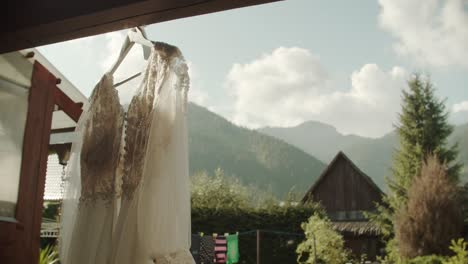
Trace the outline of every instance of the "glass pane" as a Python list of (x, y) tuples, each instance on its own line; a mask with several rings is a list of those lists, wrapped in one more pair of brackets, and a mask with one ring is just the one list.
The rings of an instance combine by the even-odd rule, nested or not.
[(26, 121), (28, 101), (28, 90), (18, 87), (0, 87), (0, 176), (0, 216), (9, 217), (14, 217), (15, 207), (18, 194), (20, 171), (22, 156), (23, 138)]

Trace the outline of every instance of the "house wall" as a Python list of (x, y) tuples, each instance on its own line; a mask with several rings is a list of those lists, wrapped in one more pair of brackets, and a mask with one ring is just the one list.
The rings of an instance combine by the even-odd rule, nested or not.
[(345, 247), (350, 250), (353, 257), (358, 259), (365, 254), (368, 260), (374, 260), (381, 255), (380, 250), (384, 247), (382, 242), (380, 241), (378, 237), (374, 236), (368, 236), (360, 235), (362, 236), (357, 236), (353, 234), (343, 234), (344, 239), (345, 243)]

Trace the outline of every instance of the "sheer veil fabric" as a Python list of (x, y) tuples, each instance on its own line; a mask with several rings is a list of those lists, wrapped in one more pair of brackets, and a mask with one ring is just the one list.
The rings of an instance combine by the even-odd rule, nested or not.
[(60, 247), (61, 259), (63, 263), (106, 263), (111, 251), (111, 246), (108, 242), (112, 237), (112, 228), (114, 224), (114, 205), (116, 196), (115, 179), (119, 158), (119, 153), (123, 120), (123, 110), (119, 103), (117, 92), (113, 87), (112, 76), (105, 75), (96, 86), (90, 98), (90, 105), (87, 111), (81, 116), (76, 131), (82, 136), (73, 144), (69, 170), (66, 184), (68, 185), (63, 202), (62, 230)]
[[(188, 68), (182, 55), (178, 48), (162, 43), (155, 43), (140, 85), (129, 106), (125, 122), (122, 108), (117, 97), (107, 96), (105, 101), (96, 91), (103, 90), (116, 93), (112, 85), (112, 77), (106, 74), (96, 87), (91, 98), (90, 108), (80, 119), (77, 129), (83, 136), (73, 144), (67, 181), (67, 188), (63, 204), (62, 233), (60, 244), (60, 255), (62, 263), (95, 263), (124, 264), (135, 263), (190, 264), (195, 263), (189, 251), (191, 234), (190, 205), (190, 188), (188, 170), (188, 149), (186, 119), (187, 95), (189, 84)], [(93, 135), (98, 128), (96, 120), (105, 120), (108, 127), (98, 129), (108, 131), (105, 142), (102, 137)], [(108, 164), (105, 169), (97, 164)], [(90, 141), (89, 137), (98, 138)]]

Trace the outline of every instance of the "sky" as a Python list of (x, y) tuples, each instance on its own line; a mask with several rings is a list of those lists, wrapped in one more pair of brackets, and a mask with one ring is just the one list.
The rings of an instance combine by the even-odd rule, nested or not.
[[(468, 123), (468, 0), (365, 0), (361, 1), (313, 0), (289, 0), (280, 2), (244, 8), (149, 25), (145, 29), (149, 39), (168, 43), (179, 47), (188, 63), (191, 82), (189, 100), (201, 105), (239, 125), (253, 129), (266, 126), (294, 126), (306, 121), (313, 120), (333, 125), (342, 134), (355, 134), (373, 138), (382, 136), (394, 129), (401, 106), (401, 93), (412, 74), (421, 73), (428, 77), (437, 89), (437, 97), (445, 100), (452, 124)], [(40, 51), (85, 95), (89, 96), (94, 86), (116, 60), (126, 34), (126, 30), (39, 47)], [(116, 82), (142, 70), (145, 65), (140, 47), (135, 46), (114, 76)], [(122, 103), (129, 102), (139, 80), (118, 88)]]

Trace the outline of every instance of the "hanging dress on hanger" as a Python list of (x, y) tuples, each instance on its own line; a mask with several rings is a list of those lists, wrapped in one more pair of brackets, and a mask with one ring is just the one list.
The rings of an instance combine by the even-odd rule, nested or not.
[(113, 242), (113, 250), (111, 263), (126, 264), (130, 263), (145, 264), (190, 264), (195, 263), (189, 251), (191, 236), (190, 199), (190, 186), (188, 170), (188, 152), (186, 119), (187, 95), (189, 84), (188, 68), (181, 53), (177, 48), (164, 43), (155, 43), (141, 84), (130, 104), (127, 116), (127, 127), (125, 139), (125, 151), (123, 161), (122, 194), (121, 208)]
[(71, 153), (70, 166), (66, 183), (66, 191), (64, 196), (60, 244), (60, 258), (62, 264), (98, 264), (107, 263), (112, 250), (111, 243), (115, 214), (116, 188), (115, 182), (117, 169), (119, 161), (123, 119), (123, 110), (120, 104), (117, 92), (113, 87), (113, 77), (106, 74), (95, 87), (90, 98), (89, 108), (83, 113), (78, 123), (76, 131), (79, 136), (73, 145)]
[(140, 264), (190, 264), (195, 263), (189, 251), (191, 235), (190, 204), (190, 186), (188, 172), (188, 156), (186, 114), (189, 80), (187, 66), (181, 53), (177, 48), (163, 43), (154, 43), (143, 80), (129, 106), (126, 123), (126, 129), (123, 128), (124, 114), (111, 74), (105, 74), (91, 95), (89, 109), (83, 113), (78, 123), (76, 132), (80, 135), (73, 144), (63, 203), (62, 225), (60, 243), (60, 255), (61, 263), (112, 264), (116, 263), (127, 264), (133, 263)]

